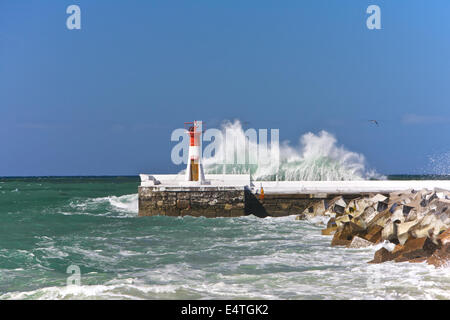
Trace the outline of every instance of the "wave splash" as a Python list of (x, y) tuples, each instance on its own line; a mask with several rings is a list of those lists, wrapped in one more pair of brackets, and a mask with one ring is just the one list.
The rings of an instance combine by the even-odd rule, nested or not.
[(63, 213), (67, 215), (82, 214), (101, 216), (124, 217), (135, 217), (138, 213), (138, 194), (127, 194), (129, 195), (115, 196), (111, 196), (72, 201), (69, 205), (71, 209), (69, 213)]
[[(241, 165), (243, 164), (223, 165), (221, 160), (231, 155), (225, 154), (225, 148), (219, 148), (214, 156), (204, 159), (204, 168), (206, 173), (215, 174), (225, 173), (230, 174), (236, 174), (251, 173), (253, 180), (284, 181), (330, 181), (353, 180), (386, 179), (374, 170), (368, 170), (364, 155), (348, 150), (344, 147), (337, 144), (337, 139), (329, 132), (323, 130), (316, 134), (309, 132), (304, 134), (300, 137), (298, 146), (291, 146), (288, 140), (280, 143), (279, 167), (275, 164), (277, 159), (269, 159), (258, 160), (256, 164)], [(224, 136), (226, 132), (238, 140), (236, 152), (246, 154), (246, 137), (245, 132), (240, 121), (226, 122), (220, 128)], [(267, 144), (268, 155), (273, 156), (270, 150), (270, 143)], [(247, 142), (250, 148), (252, 142)]]
[(449, 151), (442, 153), (438, 153), (431, 155), (428, 156), (428, 165), (426, 169), (425, 170), (429, 172), (431, 174), (439, 176), (450, 176), (450, 151)]

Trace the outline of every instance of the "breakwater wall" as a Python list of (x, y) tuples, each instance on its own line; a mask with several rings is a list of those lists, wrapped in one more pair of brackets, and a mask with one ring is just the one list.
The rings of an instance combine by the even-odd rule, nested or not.
[(177, 216), (184, 216), (188, 215), (198, 217), (202, 216), (210, 218), (221, 217), (236, 217), (245, 215), (245, 203), (246, 191), (244, 187), (141, 187), (139, 189), (139, 216), (152, 216), (156, 215)]
[(204, 187), (140, 187), (139, 189), (139, 216), (152, 216), (156, 215), (177, 216), (193, 216), (198, 217), (202, 216), (210, 218), (221, 217), (236, 217), (248, 215), (254, 215), (260, 217), (265, 217), (269, 216), (278, 217), (300, 214), (314, 203), (322, 199), (325, 204), (338, 196), (343, 196), (344, 199), (351, 200), (367, 194), (362, 193), (270, 193), (263, 196), (245, 187), (216, 187), (212, 186)]
[[(392, 192), (400, 190), (414, 190), (442, 188), (450, 191), (450, 180), (444, 181), (430, 180), (388, 181), (251, 181), (250, 175), (206, 175), (207, 184), (197, 185), (184, 181), (184, 175), (150, 175), (142, 174), (139, 190), (139, 216), (165, 215), (170, 216), (202, 216), (211, 218), (220, 217), (237, 217), (251, 214), (260, 217), (272, 216), (277, 217), (302, 214), (307, 209), (312, 209), (314, 203), (321, 202), (325, 208), (333, 204), (333, 199), (340, 197), (347, 201), (361, 197), (371, 197), (377, 194), (386, 196)], [(264, 189), (264, 197), (260, 194)]]

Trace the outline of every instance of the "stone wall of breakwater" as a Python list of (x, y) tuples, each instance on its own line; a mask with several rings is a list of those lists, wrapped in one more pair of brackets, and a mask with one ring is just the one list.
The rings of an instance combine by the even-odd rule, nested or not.
[(220, 217), (236, 217), (245, 215), (245, 188), (241, 187), (173, 187), (166, 188), (156, 187), (139, 187), (139, 216), (152, 216), (156, 215), (177, 216), (184, 216), (188, 215), (197, 217), (202, 216), (211, 218)]
[(299, 214), (305, 211), (306, 208), (311, 208), (317, 201), (327, 203), (339, 196), (347, 201), (360, 197), (362, 194), (349, 193), (347, 194), (325, 193), (273, 193), (265, 194), (263, 198), (258, 194), (253, 194), (248, 191), (246, 199), (246, 214), (252, 214), (259, 217), (265, 217), (269, 216), (276, 217), (280, 217)]
[(363, 195), (359, 193), (346, 194), (326, 193), (270, 193), (263, 196), (254, 193), (244, 187), (216, 187), (212, 186), (192, 187), (162, 187), (158, 186), (146, 187), (139, 187), (139, 216), (152, 216), (156, 215), (179, 216), (202, 216), (210, 218), (219, 217), (235, 217), (248, 215), (252, 214), (259, 217), (265, 217), (270, 216), (277, 217), (300, 214), (307, 208), (319, 200), (328, 202), (340, 195), (346, 202)]

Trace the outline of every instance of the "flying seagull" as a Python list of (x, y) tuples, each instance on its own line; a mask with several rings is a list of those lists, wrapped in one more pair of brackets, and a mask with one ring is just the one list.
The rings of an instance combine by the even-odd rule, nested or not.
[(377, 125), (378, 126), (379, 126), (379, 122), (378, 124), (377, 120), (368, 120), (368, 121), (373, 123)]

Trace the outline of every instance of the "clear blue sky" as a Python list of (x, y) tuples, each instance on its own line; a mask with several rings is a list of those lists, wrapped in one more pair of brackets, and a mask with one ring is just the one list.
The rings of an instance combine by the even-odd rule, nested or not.
[[(308, 131), (317, 132), (323, 129), (333, 133), (345, 148), (364, 154), (370, 166), (382, 173), (420, 173), (427, 169), (429, 156), (450, 151), (450, 0), (421, 1), (411, 0), (384, 1), (376, 0), (282, 0), (215, 0), (147, 0), (70, 1), (60, 0), (0, 0), (0, 175), (117, 175), (144, 172), (171, 172), (182, 169), (171, 164), (170, 151), (174, 144), (169, 140), (172, 130), (183, 126), (183, 122), (198, 119), (214, 125), (224, 119), (240, 118), (255, 128), (280, 128), (280, 139), (296, 143), (300, 135)], [(366, 28), (366, 9), (369, 4), (380, 5), (382, 12), (382, 30), (371, 31)], [(80, 5), (82, 12), (82, 30), (69, 31), (66, 27), (66, 8), (71, 4)], [(366, 119), (379, 119), (380, 127), (369, 124)]]

